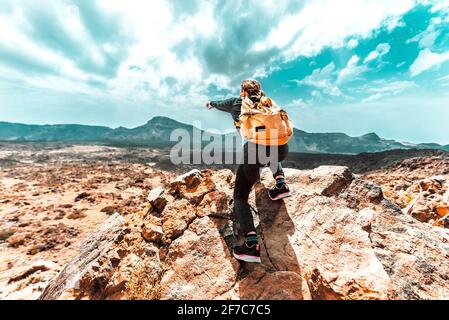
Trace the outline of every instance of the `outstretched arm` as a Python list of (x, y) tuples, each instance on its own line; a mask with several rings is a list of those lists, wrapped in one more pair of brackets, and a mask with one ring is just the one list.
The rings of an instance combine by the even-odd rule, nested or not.
[(216, 108), (217, 109), (225, 112), (232, 113), (233, 107), (236, 102), (237, 99), (238, 101), (238, 98), (232, 98), (228, 99), (220, 101), (215, 101), (207, 102), (206, 105), (208, 109)]

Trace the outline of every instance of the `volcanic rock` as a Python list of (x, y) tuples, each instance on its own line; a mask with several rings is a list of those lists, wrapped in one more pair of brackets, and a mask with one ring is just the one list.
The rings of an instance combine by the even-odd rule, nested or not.
[(116, 214), (87, 239), (76, 256), (46, 288), (40, 299), (306, 299), (449, 299), (448, 273), (449, 269), (449, 230), (424, 223), (401, 211), (399, 207), (385, 197), (381, 188), (352, 174), (348, 168), (327, 166), (307, 171), (286, 169), (286, 175), (293, 192), (293, 196), (277, 203), (270, 200), (266, 192), (273, 184), (271, 173), (265, 170), (255, 189), (255, 205), (259, 222), (257, 227), (262, 251), (262, 265), (242, 264), (233, 258), (225, 235), (229, 235), (229, 226), (232, 222), (232, 194), (233, 174), (229, 170), (215, 171), (193, 171), (172, 181), (168, 193), (154, 192), (168, 202), (161, 212), (149, 212), (144, 215), (130, 214), (125, 217)]

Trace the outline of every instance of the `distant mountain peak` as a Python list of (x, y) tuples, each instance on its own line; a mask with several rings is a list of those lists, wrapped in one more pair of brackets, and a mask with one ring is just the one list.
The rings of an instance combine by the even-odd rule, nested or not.
[(151, 125), (158, 124), (180, 124), (179, 122), (173, 119), (167, 117), (161, 116), (158, 116), (154, 117), (147, 122), (147, 124), (153, 124)]
[(360, 137), (366, 140), (374, 141), (378, 141), (382, 139), (375, 133), (370, 133), (366, 134)]
[[(107, 127), (76, 125), (30, 125), (0, 122), (0, 141), (95, 141), (99, 142), (106, 141), (115, 141), (122, 143), (164, 146), (170, 146), (173, 142), (169, 139), (174, 129), (184, 129), (190, 133), (195, 128), (191, 125), (163, 116), (156, 116), (142, 126), (131, 128), (120, 127), (113, 129)], [(376, 133), (370, 133), (357, 137), (352, 137), (344, 133), (311, 133), (301, 130), (295, 129), (295, 134), (289, 145), (292, 152), (324, 153), (335, 154), (356, 154), (364, 152), (377, 152), (395, 149), (437, 149), (449, 151), (449, 146), (442, 146), (433, 143), (421, 144), (401, 143), (394, 140), (381, 139)]]

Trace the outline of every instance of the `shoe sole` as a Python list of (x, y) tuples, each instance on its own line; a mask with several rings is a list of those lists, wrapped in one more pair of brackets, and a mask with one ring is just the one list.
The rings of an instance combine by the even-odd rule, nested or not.
[(276, 197), (272, 198), (268, 192), (268, 194), (269, 198), (273, 201), (277, 201), (282, 199), (287, 198), (292, 196), (292, 193), (290, 192), (285, 193), (281, 194)]
[(262, 258), (253, 256), (245, 255), (240, 255), (233, 252), (233, 256), (237, 259), (245, 262), (254, 263), (261, 263), (261, 259)]

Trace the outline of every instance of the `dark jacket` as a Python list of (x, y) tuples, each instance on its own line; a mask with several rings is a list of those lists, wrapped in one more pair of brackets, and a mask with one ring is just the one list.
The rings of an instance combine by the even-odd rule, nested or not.
[(243, 98), (240, 97), (236, 98), (230, 98), (225, 100), (219, 101), (212, 101), (211, 104), (213, 107), (221, 111), (223, 111), (231, 114), (234, 121), (234, 122), (238, 122), (241, 112), (242, 99)]
[[(225, 100), (219, 101), (212, 101), (211, 104), (213, 107), (221, 111), (227, 112), (231, 114), (234, 121), (235, 122), (239, 122), (240, 118), (241, 110), (242, 100), (241, 96), (237, 98), (230, 98)], [(261, 100), (259, 96), (251, 96), (250, 98), (253, 102), (257, 102)]]

